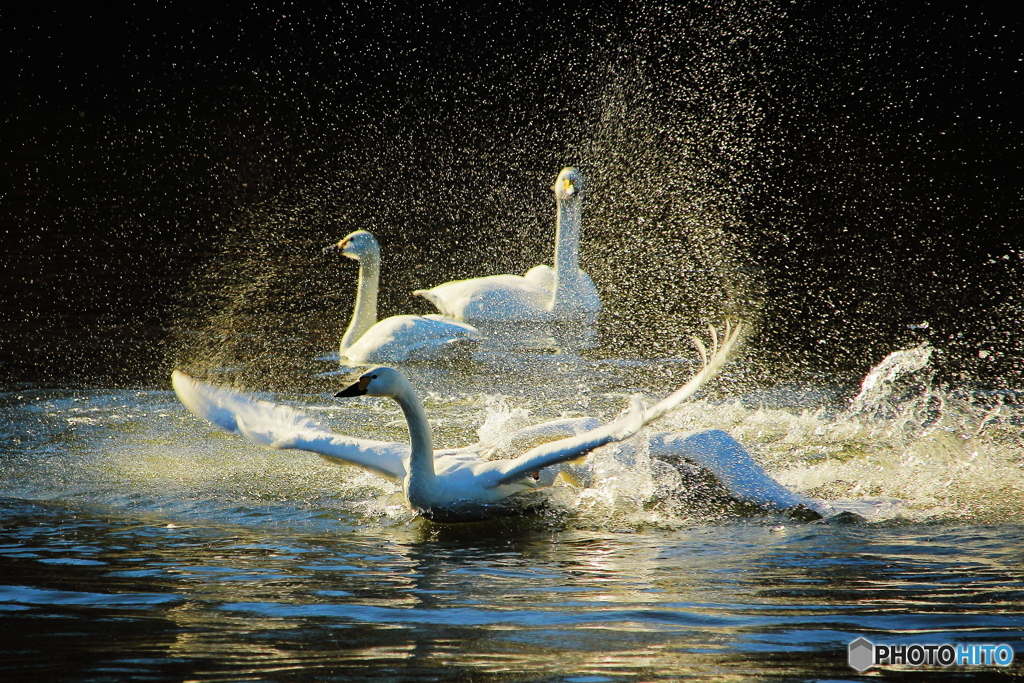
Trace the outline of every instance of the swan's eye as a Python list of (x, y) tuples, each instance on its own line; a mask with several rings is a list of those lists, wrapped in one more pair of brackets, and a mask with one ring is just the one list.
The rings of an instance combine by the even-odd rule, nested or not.
[(377, 375), (375, 374), (370, 376), (370, 379), (376, 379), (377, 377)]

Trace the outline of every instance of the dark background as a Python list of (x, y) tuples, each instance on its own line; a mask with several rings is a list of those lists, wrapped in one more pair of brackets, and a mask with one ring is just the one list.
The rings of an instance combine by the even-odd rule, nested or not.
[(190, 4), (4, 8), (0, 22), (3, 89), (0, 156), (0, 387), (32, 382), (163, 387), (171, 367), (197, 360), (273, 364), (281, 374), (299, 370), (287, 358), (331, 350), (347, 317), (354, 269), (321, 259), (318, 248), (359, 227), (374, 230), (386, 251), (382, 314), (430, 310), (407, 292), (458, 277), (523, 270), (550, 258), (553, 203), (546, 189), (563, 164), (579, 164), (590, 182), (582, 255), (605, 300), (599, 354), (648, 356), (670, 353), (690, 332), (725, 315), (741, 315), (757, 329), (746, 346), (751, 380), (761, 383), (828, 377), (853, 380), (892, 350), (927, 340), (938, 349), (938, 378), (957, 384), (1014, 389), (1022, 380), (1021, 93), (1020, 11), (1010, 3), (797, 2), (712, 2), (674, 5), (477, 3), (469, 10), (443, 4), (347, 3), (196, 8)]

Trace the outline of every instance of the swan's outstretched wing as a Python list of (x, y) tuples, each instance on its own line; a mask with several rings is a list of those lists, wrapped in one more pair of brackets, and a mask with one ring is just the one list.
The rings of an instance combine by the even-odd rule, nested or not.
[(577, 436), (543, 444), (514, 459), (487, 462), (485, 467), (480, 468), (481, 482), (488, 488), (512, 483), (543, 468), (580, 457), (605, 444), (624, 440), (634, 435), (646, 425), (662, 416), (696, 393), (702, 386), (719, 372), (738, 340), (742, 325), (738, 324), (734, 330), (727, 324), (724, 342), (719, 346), (716, 332), (712, 327), (713, 355), (709, 360), (703, 344), (695, 339), (705, 361), (704, 366), (687, 384), (651, 408), (645, 408), (638, 399), (634, 398), (631, 408), (625, 415), (614, 422)]
[(333, 462), (359, 466), (392, 481), (400, 481), (405, 477), (409, 445), (368, 440), (336, 434), (318, 425), (314, 419), (290, 407), (262, 400), (231, 390), (199, 382), (176, 369), (172, 374), (172, 384), (181, 402), (194, 414), (229, 432), (242, 436), (257, 444), (278, 449), (296, 449), (314, 452)]
[(698, 347), (704, 362), (703, 368), (684, 386), (652, 407), (645, 409), (644, 418), (645, 425), (661, 417), (695, 394), (705, 383), (717, 375), (726, 362), (737, 342), (743, 328), (742, 323), (738, 323), (734, 329), (727, 322), (723, 341), (720, 346), (717, 333), (714, 327), (709, 326), (712, 339), (712, 354), (710, 358), (704, 345), (698, 338), (694, 337), (693, 341)]

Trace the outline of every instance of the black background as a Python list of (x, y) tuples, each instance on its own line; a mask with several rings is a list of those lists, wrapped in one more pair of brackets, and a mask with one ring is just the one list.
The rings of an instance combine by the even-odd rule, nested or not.
[[(760, 382), (826, 374), (855, 378), (893, 349), (927, 339), (939, 349), (942, 378), (997, 387), (1019, 387), (1022, 372), (1021, 99), (1019, 12), (1011, 3), (734, 2), (655, 6), (476, 3), (470, 8), (378, 2), (200, 8), (184, 3), (3, 9), (3, 76), (0, 316), (0, 379), (7, 385), (32, 381), (160, 387), (188, 344), (181, 329), (204, 335), (203, 319), (222, 315), (260, 265), (290, 274), (297, 254), (371, 223), (391, 258), (395, 293), (383, 293), (384, 308), (430, 310), (406, 294), (414, 287), (499, 270), (516, 273), (549, 257), (549, 242), (522, 245), (523, 224), (492, 218), (510, 214), (551, 222), (547, 185), (563, 164), (578, 163), (591, 179), (596, 202), (584, 232), (584, 259), (611, 265), (593, 274), (606, 301), (603, 347), (626, 354), (678, 341), (681, 330), (632, 335), (677, 312), (696, 328), (705, 318), (674, 302), (681, 270), (642, 268), (626, 257), (630, 240), (729, 260), (744, 309), (757, 310), (757, 335), (747, 344)], [(283, 305), (298, 321), (324, 302), (294, 295), (324, 287), (297, 276), (288, 304), (272, 296), (249, 305)], [(672, 150), (681, 171), (666, 172), (666, 194), (635, 194), (658, 184), (657, 150)], [(313, 344), (329, 348), (338, 330), (312, 326)], [(642, 229), (632, 216), (646, 207), (660, 207)], [(705, 245), (717, 239), (729, 247), (720, 253)], [(720, 310), (729, 292), (709, 297)], [(636, 305), (638, 292), (659, 305)]]

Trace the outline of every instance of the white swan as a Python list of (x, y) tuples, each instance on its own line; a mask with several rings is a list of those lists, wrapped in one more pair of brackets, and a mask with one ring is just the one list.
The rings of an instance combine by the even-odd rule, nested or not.
[(359, 261), (359, 281), (352, 319), (340, 343), (340, 357), (356, 363), (393, 363), (409, 361), (424, 361), (465, 356), (472, 352), (480, 338), (478, 330), (473, 326), (437, 315), (397, 315), (377, 322), (377, 299), (380, 270), (380, 249), (376, 238), (364, 229), (348, 235), (336, 244), (325, 248), (325, 252), (338, 250), (348, 257)]
[[(646, 451), (651, 458), (676, 467), (683, 467), (688, 463), (693, 463), (710, 472), (736, 501), (771, 510), (791, 510), (807, 520), (827, 514), (827, 508), (805, 496), (792, 492), (774, 479), (759, 465), (742, 445), (727, 433), (719, 429), (702, 429), (684, 433), (664, 431), (649, 433), (646, 438)], [(521, 450), (528, 445), (577, 435), (600, 427), (600, 422), (591, 416), (556, 420), (517, 430), (487, 451), (490, 456)], [(570, 483), (583, 488), (591, 487), (595, 482), (595, 473), (588, 463), (562, 465), (559, 471)], [(616, 456), (616, 460), (635, 466), (636, 449), (623, 447)]]
[(593, 323), (601, 309), (600, 297), (591, 279), (579, 266), (579, 240), (582, 205), (583, 179), (576, 168), (563, 168), (553, 187), (558, 206), (556, 230), (555, 268), (540, 264), (529, 270), (525, 276), (498, 275), (448, 282), (429, 289), (412, 292), (427, 299), (445, 315), (457, 320), (475, 322), (546, 322), (570, 320)]
[(518, 510), (514, 495), (552, 484), (559, 471), (553, 466), (579, 458), (607, 443), (626, 439), (691, 396), (720, 370), (737, 341), (741, 325), (727, 331), (720, 348), (714, 335), (713, 357), (708, 358), (702, 344), (695, 339), (705, 360), (704, 367), (685, 385), (650, 409), (635, 398), (629, 412), (614, 422), (581, 433), (537, 446), (516, 458), (487, 460), (488, 451), (478, 445), (457, 449), (433, 451), (431, 430), (423, 406), (409, 381), (399, 371), (381, 366), (364, 373), (354, 384), (335, 395), (342, 397), (365, 395), (390, 397), (398, 403), (406, 418), (411, 440), (410, 445), (367, 440), (335, 434), (317, 425), (311, 418), (289, 407), (259, 400), (233, 391), (201, 383), (176, 370), (172, 374), (172, 383), (181, 402), (193, 413), (222, 428), (266, 447), (312, 451), (336, 463), (357, 465), (402, 485), (409, 508), (429, 519), (448, 522), (477, 520)]

